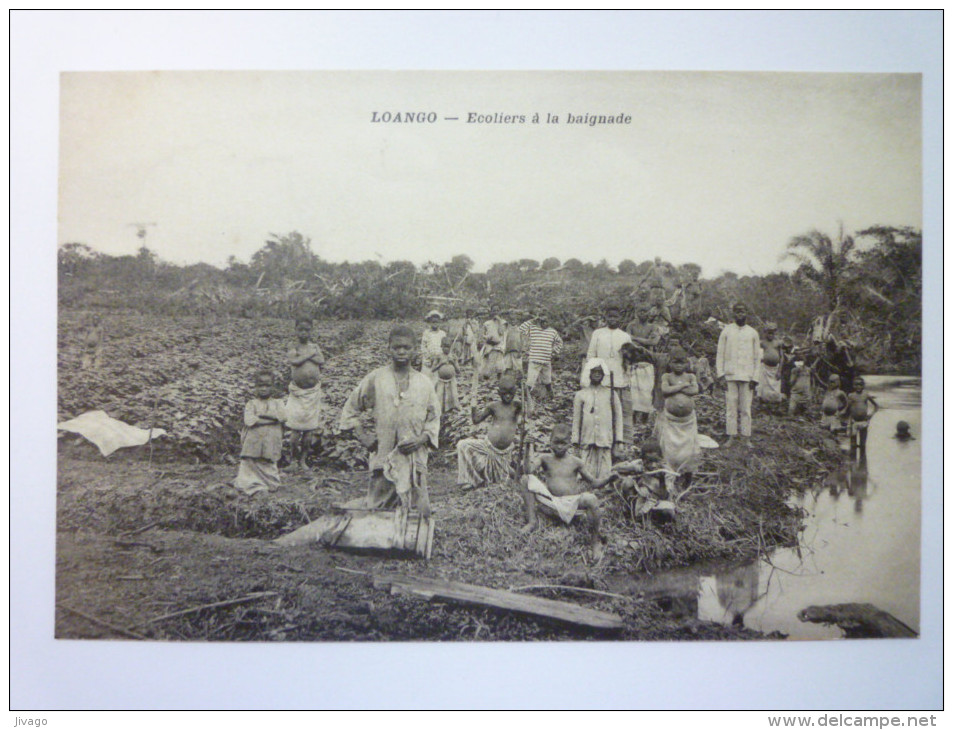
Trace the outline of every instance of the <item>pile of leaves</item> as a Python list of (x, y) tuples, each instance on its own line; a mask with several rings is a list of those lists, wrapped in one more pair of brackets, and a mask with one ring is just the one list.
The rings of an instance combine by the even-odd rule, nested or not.
[[(184, 459), (206, 462), (228, 460), (238, 451), (243, 407), (250, 397), (254, 373), (264, 368), (275, 374), (278, 392), (286, 392), (290, 374), (285, 353), (293, 341), (293, 321), (272, 319), (253, 320), (229, 319), (210, 326), (199, 317), (149, 317), (133, 313), (107, 317), (105, 341), (101, 348), (96, 367), (82, 368), (84, 313), (65, 312), (60, 319), (58, 375), (58, 420), (67, 420), (90, 410), (105, 410), (110, 416), (144, 429), (161, 428), (168, 432), (153, 443), (155, 458), (169, 460)], [(356, 353), (355, 358), (345, 356), (346, 351), (364, 341), (364, 324), (353, 322), (321, 322), (316, 325), (316, 337), (329, 360), (324, 388), (330, 406), (338, 409), (359, 376), (350, 371), (373, 365), (374, 352)], [(354, 464), (355, 455), (345, 446), (337, 458)]]

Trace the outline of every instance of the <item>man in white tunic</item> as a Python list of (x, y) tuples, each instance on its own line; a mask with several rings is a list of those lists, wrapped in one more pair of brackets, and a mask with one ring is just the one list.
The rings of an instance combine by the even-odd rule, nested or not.
[[(391, 330), (388, 351), (392, 362), (369, 373), (349, 396), (342, 410), (339, 427), (344, 431), (352, 430), (363, 444), (374, 451), (369, 460), (371, 476), (367, 495), (358, 506), (366, 508), (417, 507), (425, 518), (430, 516), (427, 470), (428, 448), (437, 448), (441, 410), (432, 383), (428, 378), (409, 365), (416, 346), (413, 330), (405, 326), (396, 326)], [(360, 422), (360, 414), (367, 411), (374, 412), (375, 434), (365, 433)]]
[(726, 385), (726, 432), (729, 437), (727, 445), (732, 445), (740, 432), (743, 442), (747, 446), (751, 433), (751, 413), (752, 395), (758, 383), (761, 349), (757, 330), (746, 324), (747, 310), (743, 303), (736, 303), (732, 310), (735, 321), (724, 327), (719, 338), (716, 362), (716, 375)]
[[(611, 305), (605, 309), (605, 319), (607, 326), (598, 329), (593, 332), (587, 354), (587, 361), (598, 358), (606, 363), (607, 369), (605, 385), (610, 385), (618, 397), (621, 404), (623, 425), (621, 442), (626, 445), (631, 445), (633, 441), (632, 402), (628, 376), (622, 357), (622, 345), (633, 342), (631, 336), (620, 328), (621, 314), (617, 306)], [(589, 382), (580, 382), (583, 387), (589, 386)]]

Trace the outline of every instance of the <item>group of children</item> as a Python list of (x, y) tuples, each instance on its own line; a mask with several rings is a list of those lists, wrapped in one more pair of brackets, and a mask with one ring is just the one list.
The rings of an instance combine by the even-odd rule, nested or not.
[[(675, 341), (664, 353), (658, 354), (659, 332), (647, 325), (648, 310), (639, 310), (639, 322), (622, 331), (617, 307), (605, 311), (605, 326), (593, 332), (582, 374), (582, 388), (574, 395), (571, 422), (555, 424), (550, 434), (550, 454), (521, 453), (527, 467), (520, 483), (528, 531), (537, 525), (537, 511), (547, 512), (568, 523), (578, 514), (587, 517), (594, 554), (601, 553), (600, 505), (593, 491), (617, 479), (637, 495), (641, 513), (670, 514), (676, 479), (688, 486), (700, 456), (694, 397), (711, 386), (711, 374)], [(441, 313), (432, 311), (420, 341), (409, 327), (395, 326), (388, 336), (389, 363), (369, 373), (352, 392), (341, 411), (339, 428), (353, 433), (372, 453), (369, 463), (371, 477), (367, 495), (352, 505), (369, 508), (416, 507), (427, 517), (430, 512), (426, 454), (438, 446), (441, 413), (461, 407), (456, 381), (461, 368), (452, 341), (441, 327)], [(458, 485), (469, 488), (513, 480), (517, 444), (532, 398), (516, 398), (523, 378), (522, 355), (528, 355), (526, 386), (552, 385), (552, 357), (563, 347), (557, 332), (538, 318), (517, 327), (495, 318), (480, 348), (472, 330), (464, 326), (463, 339), (471, 364), (479, 373), (492, 360), (499, 398), (480, 409), (473, 401), (470, 418), (475, 426), (489, 420), (486, 436), (462, 439), (457, 443)], [(283, 428), (291, 430), (291, 468), (303, 467), (323, 415), (320, 379), (324, 356), (311, 338), (312, 321), (302, 317), (295, 322), (296, 341), (287, 354), (292, 377), (286, 395), (275, 397), (273, 376), (265, 370), (256, 374), (254, 396), (245, 408), (240, 467), (234, 486), (249, 494), (278, 487)], [(869, 404), (878, 405), (865, 391), (863, 379), (855, 379), (850, 396), (841, 391), (838, 376), (832, 376), (822, 406), (825, 428), (847, 429), (858, 449), (865, 449)], [(622, 460), (632, 453), (634, 425), (643, 422), (655, 411), (655, 428), (637, 451), (638, 459)], [(763, 351), (764, 366), (777, 366), (771, 351), (774, 332), (769, 327)], [(362, 429), (361, 414), (372, 412), (376, 426), (372, 435)], [(797, 364), (791, 392), (797, 392), (802, 374), (809, 371)], [(507, 338), (518, 337), (521, 348), (507, 351)], [(759, 390), (773, 388), (772, 380), (761, 375)]]

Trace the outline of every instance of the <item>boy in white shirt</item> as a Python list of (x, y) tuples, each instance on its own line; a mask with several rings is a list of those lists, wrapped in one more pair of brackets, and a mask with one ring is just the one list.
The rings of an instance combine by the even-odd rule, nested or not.
[(758, 383), (761, 352), (759, 337), (757, 331), (746, 323), (747, 307), (741, 302), (734, 304), (732, 310), (735, 321), (724, 327), (719, 338), (716, 362), (716, 376), (726, 385), (726, 433), (730, 436), (726, 445), (731, 446), (740, 432), (744, 444), (748, 445), (751, 433), (751, 413), (752, 395)]

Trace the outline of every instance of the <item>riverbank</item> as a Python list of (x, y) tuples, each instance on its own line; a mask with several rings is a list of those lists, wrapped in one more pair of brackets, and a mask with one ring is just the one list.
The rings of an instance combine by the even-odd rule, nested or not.
[[(605, 638), (640, 639), (742, 639), (762, 636), (746, 629), (699, 621), (692, 615), (669, 611), (662, 599), (617, 579), (710, 561), (743, 561), (796, 541), (803, 514), (791, 499), (836, 469), (841, 459), (836, 443), (819, 429), (817, 414), (795, 419), (755, 410), (751, 448), (707, 449), (691, 490), (679, 498), (675, 523), (653, 526), (633, 518), (626, 502), (611, 486), (601, 491), (607, 546), (602, 560), (593, 563), (583, 529), (546, 521), (530, 535), (522, 534), (522, 501), (510, 486), (494, 486), (467, 492), (457, 490), (453, 446), (458, 438), (482, 433), (486, 426), (473, 427), (466, 412), (448, 414), (441, 427), (441, 449), (431, 455), (431, 496), (437, 524), (432, 560), (423, 562), (329, 551), (319, 547), (279, 548), (269, 541), (331, 511), (332, 505), (363, 494), (366, 485), (365, 454), (358, 444), (327, 429), (320, 456), (309, 474), (285, 474), (279, 492), (247, 498), (226, 485), (236, 471), (234, 454), (218, 447), (228, 441), (245, 384), (243, 343), (254, 342), (254, 355), (279, 366), (282, 322), (230, 322), (207, 331), (199, 320), (158, 318), (144, 322), (126, 318), (117, 322), (102, 380), (126, 386), (109, 413), (143, 425), (136, 413), (148, 414), (156, 401), (172, 420), (156, 422), (176, 436), (154, 447), (123, 450), (104, 460), (91, 445), (72, 435), (58, 439), (57, 572), (57, 637), (116, 636), (75, 610), (118, 628), (142, 623), (134, 633), (153, 639), (325, 640), (450, 639), (511, 640)], [(543, 585), (564, 588), (530, 589), (531, 593), (618, 612), (624, 618), (625, 630), (610, 638), (490, 610), (426, 603), (374, 589), (370, 574), (388, 570), (506, 589)], [(364, 373), (381, 362), (388, 323), (370, 322), (359, 325), (328, 322), (318, 341), (329, 343), (324, 384), (331, 425), (346, 395)], [(553, 399), (541, 405), (526, 435), (538, 450), (546, 448), (553, 424), (567, 421), (578, 382), (579, 357), (568, 354), (555, 364)], [(78, 352), (68, 329), (62, 332), (60, 386), (63, 412), (103, 402), (74, 368)], [(723, 442), (724, 398), (717, 392), (695, 398), (700, 432)], [(142, 624), (161, 615), (262, 591), (276, 595)], [(112, 371), (133, 356), (143, 381)], [(495, 396), (493, 385), (480, 384), (474, 397), (481, 404)], [(471, 405), (469, 369), (460, 378), (462, 398)], [(186, 358), (156, 343), (181, 341)], [(649, 435), (649, 426), (636, 428), (636, 445)], [(574, 591), (573, 587), (619, 594), (614, 597)]]
[[(520, 497), (501, 485), (464, 493), (453, 488), (454, 472), (442, 466), (432, 472), (432, 495), (438, 531), (429, 563), (332, 551), (316, 546), (280, 548), (270, 541), (331, 510), (331, 505), (363, 493), (364, 473), (317, 468), (312, 475), (287, 475), (278, 493), (247, 498), (224, 485), (235, 473), (231, 465), (144, 464), (130, 453), (110, 463), (86, 452), (86, 445), (63, 448), (59, 461), (57, 593), (57, 637), (113, 637), (115, 632), (70, 611), (75, 609), (114, 627), (135, 626), (167, 613), (229, 600), (259, 591), (274, 592), (270, 598), (141, 625), (135, 632), (152, 639), (267, 640), (525, 640), (548, 639), (711, 640), (761, 638), (759, 632), (697, 620), (691, 612), (672, 611), (671, 596), (647, 594), (636, 586), (619, 588), (618, 578), (711, 560), (742, 560), (796, 541), (801, 517), (789, 494), (816, 482), (838, 454), (807, 422), (759, 419), (751, 450), (707, 451), (703, 476), (679, 502), (676, 524), (651, 527), (630, 519), (612, 488), (602, 493), (607, 544), (603, 560), (592, 563), (583, 529), (547, 522), (530, 535), (520, 534), (523, 518)], [(507, 590), (530, 585), (572, 586), (619, 594), (613, 598), (564, 589), (532, 589), (530, 593), (618, 612), (626, 625), (621, 633), (605, 636), (490, 610), (426, 603), (374, 589), (370, 575), (384, 570), (451, 579)]]

